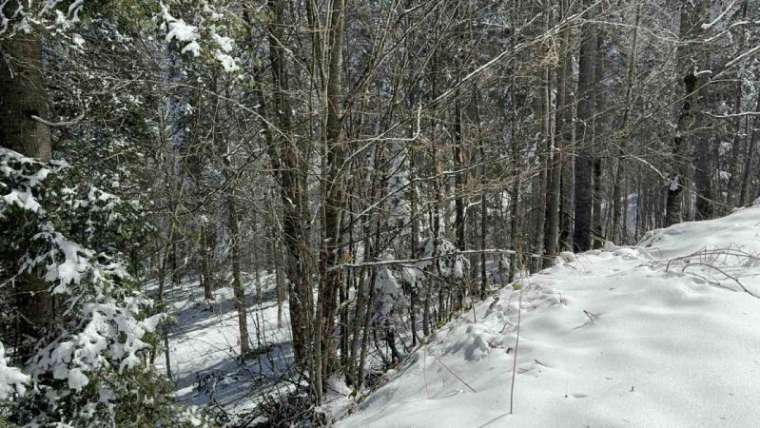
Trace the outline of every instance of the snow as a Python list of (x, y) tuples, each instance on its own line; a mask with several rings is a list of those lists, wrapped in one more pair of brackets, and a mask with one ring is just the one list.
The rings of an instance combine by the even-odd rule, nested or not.
[(197, 41), (193, 41), (189, 43), (181, 50), (182, 55), (189, 52), (190, 53), (195, 57), (199, 56), (200, 54), (200, 50), (201, 50), (200, 46)]
[(1, 341), (0, 344), (0, 402), (10, 398), (16, 393), (21, 395), (25, 393), (25, 385), (29, 384), (30, 380), (29, 376), (25, 375), (17, 368), (7, 366), (7, 362), (5, 356), (5, 350)]
[[(760, 206), (739, 210), (724, 219), (682, 224), (649, 233), (637, 247), (621, 247), (561, 257), (559, 265), (523, 280), (514, 292), (510, 286), (452, 322), (431, 337), (399, 369), (391, 380), (354, 409), (354, 414), (337, 423), (339, 427), (475, 427), (488, 426), (541, 427), (571, 426), (702, 427), (754, 427), (760, 415), (757, 399), (760, 394), (760, 300), (749, 293), (760, 295)], [(510, 391), (519, 306), (521, 318), (513, 414), (509, 415)]]
[[(245, 284), (249, 310), (249, 332), (253, 350), (260, 353), (258, 357), (240, 361), (238, 323), (233, 290), (229, 286), (214, 290), (214, 299), (210, 301), (203, 300), (203, 291), (197, 281), (184, 282), (180, 287), (167, 290), (166, 298), (169, 305), (168, 312), (176, 321), (169, 331), (169, 343), (172, 374), (175, 385), (175, 395), (180, 403), (198, 406), (219, 405), (232, 415), (240, 415), (256, 406), (257, 398), (282, 381), (286, 386), (293, 360), (287, 299), (282, 308), (283, 316), (282, 325), (278, 327), (275, 282), (274, 275), (262, 273), (262, 294), (260, 304), (256, 304), (255, 282), (249, 279)], [(161, 371), (166, 371), (164, 355), (156, 358), (156, 365)], [(258, 345), (257, 331), (260, 331), (263, 348)]]
[(5, 204), (18, 206), (21, 209), (30, 211), (35, 213), (39, 211), (41, 207), (39, 203), (29, 191), (14, 189), (9, 193), (1, 197)]
[(84, 374), (82, 370), (78, 368), (74, 368), (68, 372), (68, 387), (76, 391), (79, 391), (89, 383), (88, 377)]
[(182, 20), (175, 20), (168, 22), (169, 30), (166, 36), (166, 41), (170, 42), (174, 39), (180, 42), (193, 42), (199, 39), (200, 37), (197, 27), (188, 24)]
[(166, 23), (168, 29), (165, 40), (168, 44), (174, 40), (180, 43), (187, 43), (180, 51), (184, 54), (189, 52), (195, 57), (199, 56), (201, 48), (198, 42), (200, 38), (200, 33), (198, 27), (188, 24), (184, 20), (176, 18), (170, 14), (169, 9), (161, 2), (162, 15), (163, 19)]
[(676, 176), (671, 177), (669, 184), (669, 190), (672, 192), (678, 190), (678, 189), (680, 185), (680, 177), (676, 175)]
[(225, 72), (231, 73), (239, 70), (239, 67), (233, 57), (227, 54), (220, 50), (215, 51), (215, 57), (217, 61), (221, 64)]
[(214, 40), (220, 48), (224, 53), (230, 53), (233, 49), (234, 45), (234, 41), (230, 38), (225, 36), (221, 36), (217, 33), (213, 33), (212, 36)]
[(390, 314), (406, 303), (400, 285), (391, 271), (388, 268), (382, 267), (378, 271), (375, 285), (376, 291), (376, 297), (374, 300), (375, 307), (373, 312), (378, 322), (380, 322), (392, 319)]

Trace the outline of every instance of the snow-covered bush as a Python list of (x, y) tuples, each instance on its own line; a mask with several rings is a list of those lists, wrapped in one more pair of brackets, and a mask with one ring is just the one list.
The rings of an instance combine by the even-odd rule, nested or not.
[[(51, 317), (42, 321), (46, 327), (35, 332), (37, 337), (19, 337), (19, 332), (6, 328), (0, 331), (0, 401), (13, 400), (4, 408), (9, 420), (20, 425), (39, 426), (149, 426), (179, 420), (180, 414), (172, 403), (168, 383), (155, 373), (144, 357), (150, 347), (161, 315), (146, 316), (152, 303), (136, 293), (136, 280), (126, 272), (122, 249), (110, 239), (125, 236), (126, 232), (139, 229), (141, 220), (136, 205), (86, 183), (74, 183), (73, 167), (62, 161), (41, 162), (0, 147), (0, 284), (4, 299), (12, 299), (17, 283), (33, 278), (46, 284), (33, 299), (44, 298), (48, 292), (54, 309), (49, 313), (29, 314), (16, 307), (16, 323), (2, 323), (6, 326), (19, 326), (21, 316)], [(10, 356), (20, 368), (8, 366)]]
[(397, 277), (399, 273), (394, 272), (386, 266), (378, 268), (375, 284), (375, 294), (373, 315), (374, 321), (381, 325), (384, 323), (388, 324), (392, 324), (395, 319), (394, 315), (400, 315), (407, 304), (406, 297), (402, 289), (401, 284)]
[(12, 36), (15, 32), (28, 32), (35, 26), (42, 25), (54, 30), (65, 29), (80, 21), (80, 14), (84, 6), (85, 0), (66, 1), (62, 0), (26, 0), (24, 1), (5, 1), (0, 3), (0, 38)]
[(464, 279), (466, 273), (470, 267), (469, 259), (459, 253), (457, 247), (451, 242), (445, 239), (437, 239), (428, 238), (421, 245), (420, 258), (425, 261), (417, 263), (417, 268), (434, 271), (443, 278), (450, 280), (459, 280)]
[(5, 355), (5, 350), (3, 344), (0, 342), (0, 401), (8, 400), (12, 398), (16, 395), (23, 395), (26, 391), (26, 386), (29, 384), (30, 380), (29, 376), (23, 373), (17, 368), (8, 366)]
[(181, 54), (200, 59), (206, 59), (216, 63), (223, 70), (228, 73), (234, 73), (242, 71), (234, 54), (235, 43), (233, 39), (225, 35), (229, 30), (229, 19), (224, 19), (226, 8), (223, 1), (208, 1), (198, 2), (188, 15), (192, 16), (192, 22), (188, 22), (171, 9), (187, 11), (187, 6), (180, 0), (165, 0), (160, 3), (159, 23), (164, 32), (166, 42), (177, 47)]

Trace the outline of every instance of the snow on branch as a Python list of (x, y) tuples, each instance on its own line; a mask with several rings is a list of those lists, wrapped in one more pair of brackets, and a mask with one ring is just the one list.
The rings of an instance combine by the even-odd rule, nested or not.
[(738, 2), (738, 0), (734, 0), (731, 4), (716, 17), (712, 22), (708, 23), (702, 24), (701, 28), (704, 30), (709, 30), (723, 19), (729, 12), (733, 10), (735, 6)]
[(1, 341), (0, 344), (0, 401), (4, 401), (12, 398), (14, 394), (23, 395), (26, 390), (26, 385), (28, 385), (30, 381), (30, 377), (21, 372), (18, 368), (8, 366), (5, 356), (5, 350)]
[(166, 43), (177, 43), (182, 54), (190, 54), (195, 58), (201, 57), (205, 47), (212, 45), (210, 57), (220, 65), (225, 72), (232, 73), (240, 70), (236, 58), (231, 55), (234, 49), (234, 40), (228, 36), (219, 35), (221, 29), (218, 23), (223, 15), (215, 11), (212, 6), (204, 2), (202, 10), (190, 11), (196, 22), (190, 23), (173, 15), (165, 2), (160, 3), (161, 12), (160, 17), (163, 21), (166, 33), (165, 39)]
[(348, 263), (337, 265), (331, 268), (331, 271), (340, 269), (370, 267), (375, 267), (393, 265), (414, 265), (454, 256), (461, 256), (483, 254), (497, 254), (518, 255), (533, 258), (545, 258), (546, 256), (536, 254), (503, 249), (486, 249), (482, 250), (461, 250), (413, 259), (392, 259), (355, 263)]

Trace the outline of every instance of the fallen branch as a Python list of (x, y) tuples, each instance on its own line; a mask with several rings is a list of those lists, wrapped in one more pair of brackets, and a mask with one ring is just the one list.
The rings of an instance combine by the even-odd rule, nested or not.
[(685, 273), (686, 269), (692, 266), (702, 266), (710, 268), (715, 270), (732, 280), (745, 292), (750, 295), (756, 298), (760, 299), (760, 295), (755, 294), (744, 286), (739, 279), (729, 274), (721, 269), (717, 267), (707, 263), (698, 262), (690, 263), (683, 267), (682, 272)]

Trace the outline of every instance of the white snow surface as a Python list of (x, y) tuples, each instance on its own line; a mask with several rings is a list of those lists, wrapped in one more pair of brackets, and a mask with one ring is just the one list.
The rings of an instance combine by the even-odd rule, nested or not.
[(31, 382), (29, 376), (23, 373), (19, 369), (7, 365), (4, 345), (0, 341), (0, 401), (10, 399), (14, 393), (24, 394), (26, 390), (26, 386)]
[[(520, 292), (509, 287), (445, 326), (399, 368), (390, 381), (357, 406), (353, 414), (337, 424), (343, 427), (755, 427), (760, 419), (760, 300), (750, 293), (760, 294), (760, 206), (740, 210), (723, 219), (683, 224), (649, 233), (637, 247), (623, 247), (562, 258), (558, 265), (522, 281)], [(513, 412), (510, 416), (510, 389), (517, 325), (518, 305), (522, 307)], [(681, 260), (674, 260), (706, 249), (711, 251)]]
[[(263, 289), (260, 303), (256, 304), (256, 285), (250, 277), (245, 281), (248, 310), (248, 325), (252, 349), (262, 352), (257, 358), (250, 358), (244, 363), (239, 360), (240, 340), (233, 288), (225, 287), (214, 290), (214, 301), (203, 301), (203, 292), (197, 281), (186, 282), (179, 288), (170, 288), (166, 291), (169, 313), (177, 322), (169, 330), (170, 355), (176, 397), (180, 403), (198, 406), (219, 405), (235, 417), (254, 408), (262, 393), (270, 392), (269, 388), (291, 375), (288, 371), (292, 364), (292, 353), (289, 323), (289, 309), (286, 301), (283, 306), (283, 324), (278, 327), (275, 283), (273, 274), (262, 275)], [(165, 356), (161, 354), (155, 362), (160, 371), (166, 371)], [(258, 342), (257, 330), (267, 349), (262, 351)]]

